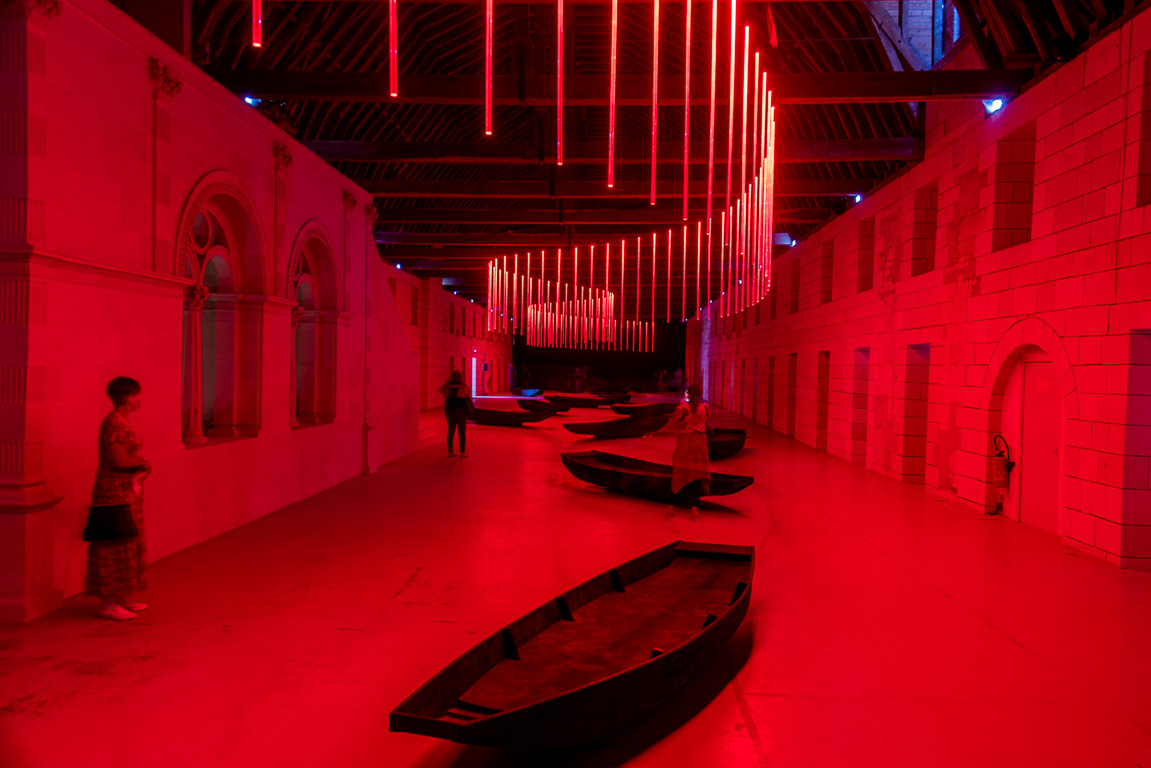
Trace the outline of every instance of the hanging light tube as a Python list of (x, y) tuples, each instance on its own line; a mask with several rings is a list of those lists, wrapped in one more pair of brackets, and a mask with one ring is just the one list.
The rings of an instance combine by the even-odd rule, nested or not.
[(714, 148), (716, 101), (717, 62), (718, 0), (712, 0), (712, 13), (711, 62), (710, 79), (708, 165), (706, 216), (709, 237), (712, 229), (713, 188), (714, 178)]
[(682, 239), (682, 256), (681, 279), (681, 321), (686, 321), (686, 279), (687, 255), (688, 227), (684, 224)]
[(492, 135), (492, 106), (493, 100), (492, 96), (493, 80), (493, 36), (494, 0), (486, 0), (485, 25), (485, 135)]
[[(610, 290), (610, 243), (605, 244), (605, 275), (604, 279), (605, 285), (605, 292)], [(601, 325), (599, 325), (601, 341), (608, 341), (607, 337), (603, 332), (605, 328), (604, 323), (606, 320), (606, 299), (601, 296), (601, 314), (599, 320)]]
[(734, 135), (736, 40), (737, 10), (737, 0), (731, 0), (730, 38), (729, 89), (728, 140), (727, 167), (727, 180), (725, 200), (725, 208), (730, 211), (732, 206), (731, 195), (732, 170)]
[(741, 137), (741, 191), (746, 187), (747, 126), (747, 111), (748, 81), (749, 41), (750, 25), (745, 25), (744, 32), (743, 64)]
[(667, 281), (666, 317), (665, 320), (670, 323), (670, 302), (671, 280), (672, 239), (672, 230), (668, 229), (667, 261)]
[(702, 226), (702, 222), (697, 221), (696, 264), (696, 277), (695, 310), (697, 313), (700, 306), (701, 269)]
[(398, 97), (398, 21), (397, 0), (389, 0), (389, 67), (390, 97)]
[(610, 52), (609, 124), (608, 171), (607, 187), (614, 188), (615, 127), (616, 107), (617, 39), (618, 33), (618, 0), (612, 0), (611, 41)]
[[(654, 323), (655, 311), (655, 284), (656, 278), (657, 242), (657, 235), (654, 231), (652, 234), (652, 258), (651, 281), (651, 305), (650, 318)], [(638, 294), (638, 268), (637, 270), (637, 296)], [(639, 315), (637, 310), (637, 320)]]
[(653, 25), (653, 55), (652, 78), (652, 110), (651, 143), (651, 180), (650, 205), (656, 205), (657, 165), (657, 132), (659, 99), (658, 98), (659, 50), (659, 0), (654, 0)]
[(556, 58), (556, 77), (557, 91), (556, 112), (557, 126), (556, 130), (557, 142), (557, 165), (562, 166), (564, 162), (563, 147), (563, 106), (564, 34), (564, 0), (557, 0), (557, 35)]
[(262, 47), (262, 0), (253, 0), (252, 5), (252, 39), (251, 43), (252, 47), (258, 48)]
[(686, 0), (685, 50), (684, 77), (685, 82), (684, 101), (684, 122), (683, 199), (683, 221), (688, 220), (689, 172), (690, 96), (691, 46), (691, 30), (692, 0)]

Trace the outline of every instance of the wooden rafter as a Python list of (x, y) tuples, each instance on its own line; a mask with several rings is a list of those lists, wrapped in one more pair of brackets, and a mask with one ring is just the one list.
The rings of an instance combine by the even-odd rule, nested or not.
[[(540, 199), (644, 199), (650, 196), (650, 185), (646, 182), (619, 182), (610, 190), (603, 182), (569, 181), (555, 182), (399, 180), (365, 180), (356, 182), (369, 193), (379, 197), (427, 198)], [(776, 179), (776, 196), (846, 196), (866, 193), (875, 183), (875, 179), (784, 179)], [(658, 198), (674, 198), (683, 196), (683, 183), (672, 181), (659, 181), (656, 194)], [(707, 197), (707, 180), (693, 180), (689, 185), (689, 196), (693, 198)], [(713, 189), (713, 195), (721, 200), (724, 196), (725, 189)]]
[[(817, 104), (879, 103), (978, 99), (1016, 96), (1031, 76), (1027, 71), (990, 69), (986, 70), (946, 70), (915, 72), (832, 72), (772, 74), (769, 82), (776, 105)], [(214, 76), (234, 92), (259, 99), (404, 104), (481, 105), (485, 97), (482, 76), (401, 75), (401, 96), (394, 98), (388, 97), (388, 74), (357, 74), (314, 72), (247, 71), (215, 71)], [(552, 77), (529, 77), (522, 83), (514, 76), (494, 77), (493, 98), (495, 105), (548, 106), (555, 104), (555, 83)], [(607, 105), (605, 77), (579, 75), (565, 77), (565, 107)], [(651, 81), (649, 76), (619, 76), (617, 83), (618, 106), (651, 106)], [(683, 105), (683, 77), (661, 76), (661, 106)], [(706, 103), (709, 83), (698, 77), (693, 79), (692, 102)], [(727, 104), (725, 95), (716, 104)]]
[[(670, 209), (652, 208), (648, 206), (641, 208), (612, 208), (567, 210), (506, 208), (490, 209), (416, 209), (405, 206), (377, 210), (377, 225), (384, 226), (391, 224), (477, 224), (500, 225), (589, 226), (631, 224), (644, 226), (665, 227), (682, 223), (682, 212), (680, 208)], [(830, 209), (816, 208), (781, 208), (774, 211), (775, 222), (812, 224), (825, 222), (831, 215)]]
[[(345, 141), (304, 141), (305, 146), (328, 161), (478, 164), (528, 165), (552, 164), (556, 161), (554, 144), (476, 142), (465, 144)], [(923, 139), (911, 137), (895, 139), (803, 140), (779, 140), (775, 157), (777, 163), (909, 160), (921, 159), (923, 155)], [(568, 142), (565, 146), (565, 164), (598, 164), (604, 161), (605, 147), (602, 142)], [(617, 142), (615, 159), (618, 164), (649, 164), (651, 156), (651, 143)], [(661, 142), (658, 149), (659, 161), (666, 164), (682, 165), (682, 143)], [(694, 141), (691, 146), (690, 163), (708, 164), (707, 143)]]

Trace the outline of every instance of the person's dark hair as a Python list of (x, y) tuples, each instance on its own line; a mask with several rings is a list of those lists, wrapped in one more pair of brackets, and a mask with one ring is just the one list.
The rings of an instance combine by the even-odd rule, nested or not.
[(122, 376), (118, 376), (111, 380), (106, 387), (106, 394), (112, 401), (114, 405), (118, 406), (124, 404), (129, 397), (139, 395), (141, 391), (141, 385), (134, 379)]
[(701, 401), (702, 395), (702, 388), (700, 384), (696, 383), (689, 384), (688, 391), (689, 405), (693, 413), (697, 410), (698, 406)]
[(461, 385), (463, 382), (463, 378), (461, 372), (458, 370), (454, 370), (451, 374), (448, 381), (449, 385)]

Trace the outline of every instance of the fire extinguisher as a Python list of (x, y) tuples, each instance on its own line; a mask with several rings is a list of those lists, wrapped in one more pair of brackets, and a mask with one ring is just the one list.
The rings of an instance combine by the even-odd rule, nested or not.
[(1010, 483), (1010, 475), (1016, 465), (1010, 458), (1010, 449), (1008, 444), (1001, 434), (996, 434), (993, 442), (996, 452), (992, 460), (993, 470), (993, 484), (999, 491), (999, 499), (996, 509), (990, 514), (997, 514), (1003, 511), (1004, 494)]

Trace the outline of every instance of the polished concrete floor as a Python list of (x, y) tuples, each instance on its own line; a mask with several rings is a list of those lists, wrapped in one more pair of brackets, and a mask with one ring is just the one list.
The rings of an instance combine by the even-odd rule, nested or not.
[[(723, 470), (756, 476), (751, 489), (706, 507), (699, 522), (681, 511), (669, 521), (663, 505), (612, 495), (572, 479), (557, 454), (585, 443), (559, 426), (570, 414), (524, 429), (470, 427), (469, 459), (445, 458), (440, 414), (428, 413), (420, 450), (407, 458), (162, 561), (151, 568), (150, 610), (126, 624), (96, 620), (92, 599), (74, 597), (58, 612), (28, 625), (0, 627), (0, 766), (368, 766), (436, 768), (674, 766), (1075, 766), (1151, 766), (1151, 573), (1127, 572), (1066, 548), (1054, 536), (948, 504), (757, 427), (743, 453), (723, 463)], [(526, 754), (467, 747), (387, 730), (388, 712), (421, 683), (477, 641), (558, 593), (630, 557), (676, 539), (756, 545), (757, 563), (751, 611), (738, 633), (682, 694), (649, 720), (601, 745), (567, 752)], [(674, 437), (662, 435), (601, 443), (598, 448), (669, 461)], [(734, 426), (741, 420), (717, 411), (714, 421)]]

